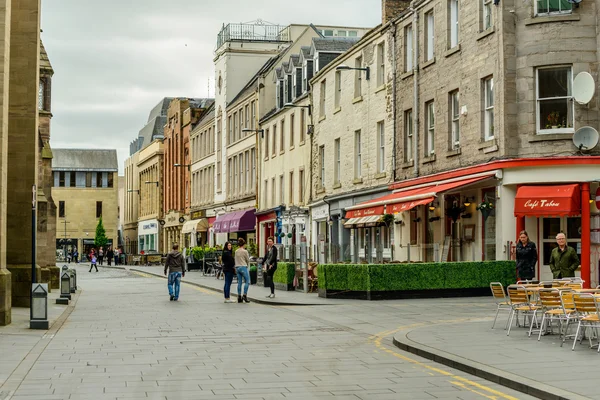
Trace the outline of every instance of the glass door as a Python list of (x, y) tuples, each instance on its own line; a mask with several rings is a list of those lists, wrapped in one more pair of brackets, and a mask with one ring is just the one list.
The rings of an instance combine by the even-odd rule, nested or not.
[(541, 239), (542, 249), (542, 265), (547, 266), (549, 265), (550, 256), (553, 249), (558, 246), (556, 242), (556, 235), (561, 232), (565, 233), (568, 245), (576, 249), (578, 255), (581, 257), (581, 217), (546, 217), (542, 219), (541, 227), (542, 229)]

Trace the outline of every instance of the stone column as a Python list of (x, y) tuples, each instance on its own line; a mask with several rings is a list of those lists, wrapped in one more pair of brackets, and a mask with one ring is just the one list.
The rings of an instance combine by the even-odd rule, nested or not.
[(12, 298), (11, 273), (7, 270), (6, 259), (6, 251), (7, 241), (6, 237), (7, 229), (7, 160), (8, 142), (8, 109), (10, 42), (10, 30), (11, 0), (0, 0), (0, 326), (11, 324), (11, 296)]
[[(38, 170), (38, 109), (37, 105), (39, 81), (40, 29), (40, 0), (21, 0), (12, 2), (11, 17), (9, 103), (8, 172), (7, 183), (10, 188), (7, 193), (7, 205), (6, 260), (12, 275), (12, 305), (19, 307), (30, 307), (32, 248), (31, 208), (32, 204), (32, 186), (37, 184)], [(41, 272), (38, 266), (36, 270), (37, 281), (41, 281)]]

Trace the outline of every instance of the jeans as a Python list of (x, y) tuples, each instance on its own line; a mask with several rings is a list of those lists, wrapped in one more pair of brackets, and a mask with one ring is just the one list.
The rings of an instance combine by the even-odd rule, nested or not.
[(244, 281), (244, 295), (247, 295), (248, 290), (250, 281), (249, 271), (247, 266), (243, 266), (242, 268), (241, 266), (236, 268), (237, 272), (238, 286), (237, 288), (238, 296), (241, 296), (242, 290), (242, 277)]
[(178, 299), (180, 291), (180, 284), (182, 276), (182, 272), (170, 272), (168, 278), (168, 286), (169, 294), (170, 296), (174, 296), (175, 299)]
[(224, 295), (225, 299), (229, 299), (230, 297), (230, 291), (234, 275), (234, 271), (225, 271), (224, 274), (224, 282), (225, 280), (224, 287)]

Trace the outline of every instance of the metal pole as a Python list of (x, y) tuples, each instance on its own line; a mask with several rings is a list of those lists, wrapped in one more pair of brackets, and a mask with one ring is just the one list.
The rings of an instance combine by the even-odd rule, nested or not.
[(308, 280), (307, 257), (307, 247), (306, 236), (302, 235), (301, 237), (300, 250), (300, 254), (301, 268), (303, 272), (303, 289), (304, 293), (308, 293)]
[[(32, 267), (31, 274), (32, 289), (34, 284), (37, 282), (36, 276), (36, 271), (35, 267), (36, 261), (36, 208), (36, 185), (33, 185), (32, 188)], [(34, 290), (30, 289), (30, 321), (33, 317), (33, 291)]]

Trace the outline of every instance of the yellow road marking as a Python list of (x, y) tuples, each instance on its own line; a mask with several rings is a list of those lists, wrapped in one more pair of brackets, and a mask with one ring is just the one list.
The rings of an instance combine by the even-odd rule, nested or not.
[[(489, 399), (495, 400), (499, 399), (512, 400), (518, 400), (518, 399), (488, 387), (459, 376), (408, 357), (388, 348), (380, 342), (385, 338), (402, 330), (428, 325), (425, 323), (418, 323), (400, 327), (394, 330), (384, 331), (371, 337), (370, 341), (372, 341), (377, 348), (390, 354), (398, 358), (428, 370), (444, 376), (447, 376), (459, 382), (448, 381), (450, 382)], [(462, 322), (475, 320), (477, 319), (463, 318), (465, 319), (460, 319), (441, 321), (438, 323), (443, 323)], [(470, 385), (492, 395), (485, 394), (467, 386)]]

